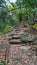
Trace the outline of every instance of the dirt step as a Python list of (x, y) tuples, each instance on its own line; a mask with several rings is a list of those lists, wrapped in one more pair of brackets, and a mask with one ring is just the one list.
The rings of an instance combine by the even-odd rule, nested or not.
[(14, 39), (9, 41), (11, 42), (9, 43), (21, 43), (21, 40), (19, 39)]

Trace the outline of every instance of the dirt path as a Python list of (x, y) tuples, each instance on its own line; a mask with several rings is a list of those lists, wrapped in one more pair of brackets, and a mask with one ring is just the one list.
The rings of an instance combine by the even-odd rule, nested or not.
[[(9, 49), (6, 50), (9, 50), (9, 52), (8, 52), (8, 56), (7, 56), (8, 57), (8, 65), (37, 65), (37, 55), (36, 55), (36, 47), (37, 47), (37, 45), (34, 45), (32, 46), (32, 45), (31, 46), (28, 46), (22, 43), (22, 44), (20, 44), (17, 42), (18, 44), (10, 44), (10, 42), (9, 42), (7, 37), (8, 37), (8, 34), (7, 34), (1, 38), (0, 38), (0, 44), (2, 44), (4, 46), (3, 44), (5, 42), (5, 44), (9, 44)], [(19, 35), (16, 34), (15, 33), (19, 33), (19, 31), (17, 32), (18, 29), (16, 28), (17, 29), (16, 31), (14, 29), (15, 33), (13, 34), (13, 33), (11, 35), (13, 34), (13, 40), (14, 38), (18, 39), (19, 38), (20, 38)], [(12, 38), (10, 38), (11, 40)], [(13, 43), (15, 43), (13, 42)], [(15, 35), (14, 34), (15, 34)]]
[[(30, 45), (30, 49), (26, 50), (25, 49), (26, 45), (24, 44), (14, 44), (12, 45), (10, 44), (9, 56), (9, 60), (11, 65), (37, 65), (37, 58), (36, 53), (34, 49), (34, 45), (32, 48)], [(20, 48), (23, 46), (25, 48)]]
[[(9, 49), (9, 62), (10, 62), (10, 65), (37, 65), (37, 56), (36, 56), (36, 48), (37, 46), (36, 45), (33, 45), (33, 46), (31, 45), (31, 46), (28, 46), (22, 43), (21, 42), (19, 43), (18, 39), (21, 39), (18, 34), (19, 34), (20, 31), (20, 28), (19, 27), (17, 27), (14, 29), (14, 32), (11, 34), (13, 36), (9, 39), (10, 40), (12, 39), (13, 40), (14, 39), (14, 41), (11, 41), (11, 44), (10, 44), (10, 49)], [(15, 40), (17, 40), (16, 42)], [(16, 45), (15, 43), (17, 43)], [(18, 28), (19, 28), (19, 29)], [(21, 31), (22, 32), (22, 31)], [(15, 41), (15, 42), (14, 42)], [(20, 43), (21, 43), (21, 44)]]

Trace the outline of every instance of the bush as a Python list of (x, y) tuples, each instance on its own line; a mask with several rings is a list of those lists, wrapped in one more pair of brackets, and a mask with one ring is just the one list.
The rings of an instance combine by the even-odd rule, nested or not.
[(12, 28), (10, 25), (6, 24), (4, 28), (4, 32), (7, 32), (11, 30)]
[(30, 34), (28, 33), (24, 36), (25, 37), (21, 39), (23, 43), (24, 42), (26, 43), (29, 42), (33, 42), (35, 38)]
[(28, 23), (29, 25), (33, 25), (34, 22), (31, 20), (29, 20)]

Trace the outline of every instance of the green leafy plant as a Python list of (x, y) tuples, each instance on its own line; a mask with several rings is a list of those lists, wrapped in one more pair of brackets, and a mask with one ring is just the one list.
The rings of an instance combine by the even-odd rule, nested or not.
[(33, 27), (33, 28), (37, 30), (37, 23), (35, 23)]
[(8, 24), (6, 24), (4, 28), (4, 32), (7, 32), (11, 30), (12, 29), (10, 25)]
[(5, 65), (6, 63), (5, 59), (4, 61), (1, 61), (0, 65)]

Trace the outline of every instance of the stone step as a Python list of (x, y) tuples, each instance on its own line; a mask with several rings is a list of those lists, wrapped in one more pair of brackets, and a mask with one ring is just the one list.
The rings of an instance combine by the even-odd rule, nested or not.
[(19, 29), (15, 29), (15, 31), (21, 31)]
[(20, 39), (22, 37), (18, 35), (14, 35), (10, 37), (9, 36), (8, 40), (15, 39)]
[(15, 31), (15, 33), (11, 33), (11, 37), (13, 35), (20, 35), (24, 33), (22, 32), (16, 33)]
[(21, 28), (19, 27), (14, 27), (17, 28)]
[(14, 33), (18, 33), (22, 31), (13, 31)]
[(9, 43), (21, 43), (21, 40), (19, 39), (14, 39), (9, 41), (11, 42)]
[(20, 39), (22, 37), (19, 35), (13, 35), (12, 39)]
[(20, 37), (20, 35), (13, 35), (13, 37)]
[(21, 29), (19, 27), (17, 28), (13, 28), (16, 29)]
[(10, 35), (19, 35), (19, 33), (13, 33)]
[(16, 29), (21, 27), (18, 26), (15, 27)]
[(16, 31), (11, 34), (19, 34), (21, 32)]
[(14, 29), (14, 31), (20, 31), (20, 29)]

